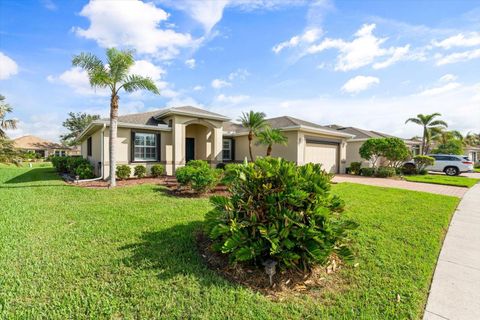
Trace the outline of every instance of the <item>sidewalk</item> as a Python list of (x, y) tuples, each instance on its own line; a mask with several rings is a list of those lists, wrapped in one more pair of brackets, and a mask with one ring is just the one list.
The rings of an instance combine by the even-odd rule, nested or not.
[(480, 184), (477, 184), (466, 193), (460, 203), (454, 215), (449, 228), (438, 260), (423, 320), (450, 319), (475, 320), (480, 319)]

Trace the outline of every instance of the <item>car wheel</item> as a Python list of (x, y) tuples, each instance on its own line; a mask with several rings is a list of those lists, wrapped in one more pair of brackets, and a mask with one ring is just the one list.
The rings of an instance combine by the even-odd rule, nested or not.
[(444, 170), (445, 174), (449, 176), (455, 176), (459, 174), (459, 172), (458, 168), (454, 167), (446, 167)]

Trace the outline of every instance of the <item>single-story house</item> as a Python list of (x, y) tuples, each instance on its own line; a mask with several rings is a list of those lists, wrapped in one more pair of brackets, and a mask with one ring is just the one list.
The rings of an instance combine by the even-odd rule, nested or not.
[(480, 162), (480, 145), (478, 146), (467, 146), (464, 151), (465, 155), (467, 155), (471, 161), (472, 160), (475, 163)]
[(53, 142), (31, 135), (26, 135), (13, 140), (14, 147), (21, 150), (25, 152), (32, 152), (38, 155), (42, 158), (46, 158), (50, 155), (60, 156), (71, 155), (75, 155), (75, 150), (69, 147)]
[[(360, 148), (364, 142), (371, 138), (390, 138), (394, 136), (376, 131), (367, 130), (354, 127), (347, 127), (339, 125), (333, 125), (328, 125), (327, 127), (335, 130), (353, 135), (353, 137), (347, 140), (347, 157), (346, 155), (347, 160), (346, 164), (348, 168), (352, 162), (361, 162), (363, 167), (368, 167), (372, 165), (369, 161), (362, 158), (359, 153)], [(410, 150), (413, 156), (421, 154), (421, 141), (406, 139), (401, 138), (405, 143)]]
[[(221, 162), (241, 162), (248, 156), (248, 133), (246, 129), (222, 115), (194, 107), (185, 106), (134, 114), (119, 116), (116, 150), (117, 165), (125, 164), (133, 167), (138, 164), (145, 165), (148, 171), (153, 164), (161, 163), (165, 165), (167, 174), (174, 174), (176, 168), (183, 166), (190, 160), (197, 159), (206, 160), (213, 166)], [(309, 162), (321, 163), (328, 172), (337, 173), (345, 172), (346, 164), (347, 140), (353, 138), (352, 134), (329, 128), (306, 121), (285, 116), (266, 120), (272, 127), (280, 129), (288, 139), (287, 146), (275, 145), (271, 156), (280, 156), (301, 165)], [(81, 145), (81, 154), (94, 165), (97, 175), (107, 179), (109, 174), (109, 119), (100, 119), (92, 122), (80, 135), (78, 140)], [(254, 157), (266, 155), (266, 147), (253, 145)]]

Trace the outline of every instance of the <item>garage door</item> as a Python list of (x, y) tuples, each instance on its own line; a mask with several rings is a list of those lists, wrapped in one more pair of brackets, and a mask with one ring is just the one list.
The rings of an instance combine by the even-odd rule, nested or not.
[(338, 173), (338, 144), (333, 144), (311, 143), (307, 142), (305, 149), (305, 163), (315, 163), (322, 164), (323, 169), (330, 173)]

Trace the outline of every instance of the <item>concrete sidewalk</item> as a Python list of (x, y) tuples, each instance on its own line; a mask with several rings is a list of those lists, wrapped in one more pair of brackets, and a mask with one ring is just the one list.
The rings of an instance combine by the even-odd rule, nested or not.
[(476, 320), (480, 318), (480, 184), (476, 184), (465, 194), (454, 215), (447, 233), (437, 264), (423, 320), (446, 319)]

